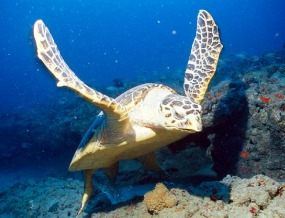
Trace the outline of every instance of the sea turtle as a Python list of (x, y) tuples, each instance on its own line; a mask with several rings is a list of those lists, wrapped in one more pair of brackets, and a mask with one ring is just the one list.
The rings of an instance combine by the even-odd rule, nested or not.
[(84, 170), (84, 180), (85, 186), (81, 206), (78, 213), (82, 211), (93, 191), (92, 174), (98, 169), (103, 168), (108, 178), (114, 178), (118, 170), (118, 161), (125, 159), (135, 159), (139, 157), (145, 168), (153, 170), (159, 169), (154, 152), (158, 149), (182, 138), (188, 135), (202, 130), (201, 115), (201, 105), (209, 83), (215, 72), (222, 46), (219, 35), (218, 28), (210, 14), (204, 10), (200, 10), (198, 15), (196, 35), (193, 43), (184, 78), (184, 86), (185, 96), (177, 94), (173, 89), (161, 84), (149, 83), (137, 86), (125, 92), (115, 99), (107, 96), (91, 88), (81, 81), (63, 60), (50, 32), (41, 19), (34, 23), (34, 37), (36, 42), (38, 57), (58, 80), (57, 87), (65, 86), (74, 90), (102, 110), (97, 117), (83, 138), (69, 166), (70, 171)]

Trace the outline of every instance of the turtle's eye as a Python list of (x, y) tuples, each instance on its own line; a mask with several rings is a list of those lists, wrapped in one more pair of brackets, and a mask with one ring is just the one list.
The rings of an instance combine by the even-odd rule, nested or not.
[(174, 114), (174, 115), (176, 119), (180, 119), (179, 120), (184, 118), (184, 114), (180, 113), (179, 114), (176, 110)]
[(183, 107), (174, 106), (173, 109), (173, 115), (175, 118), (176, 119), (180, 120), (185, 118), (185, 109), (181, 108)]

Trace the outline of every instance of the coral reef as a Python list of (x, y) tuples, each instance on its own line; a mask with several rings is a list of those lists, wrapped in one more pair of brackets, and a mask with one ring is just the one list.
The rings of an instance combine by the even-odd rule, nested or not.
[[(171, 188), (169, 191), (163, 184), (158, 184), (156, 189), (149, 194), (146, 194), (148, 203), (140, 197), (127, 202), (116, 205), (112, 205), (105, 195), (98, 193), (96, 198), (92, 199), (87, 208), (79, 217), (105, 218), (118, 217), (143, 217), (147, 218), (156, 217), (167, 217), (171, 218), (190, 217), (196, 218), (203, 217), (223, 218), (234, 217), (263, 218), (268, 217), (277, 218), (281, 218), (285, 217), (285, 194), (283, 194), (285, 187), (285, 183), (282, 184), (263, 175), (258, 175), (248, 179), (244, 179), (234, 176), (227, 176), (221, 181), (204, 182), (196, 186), (185, 186), (170, 184)], [(80, 197), (83, 186), (82, 182), (70, 178), (66, 180), (62, 180), (49, 177), (42, 180), (27, 180), (17, 184), (5, 191), (1, 192), (0, 209), (0, 217), (75, 217), (80, 204)], [(167, 194), (168, 203), (160, 200)], [(158, 199), (158, 203), (154, 202)], [(149, 211), (159, 212), (153, 213)]]
[[(203, 132), (193, 135), (158, 152), (158, 156), (162, 165), (168, 172), (178, 176), (184, 171), (185, 176), (189, 175), (209, 164), (214, 164), (213, 168), (221, 178), (228, 174), (237, 175), (248, 178), (258, 173), (262, 173), (280, 181), (285, 180), (284, 175), (285, 168), (283, 160), (285, 156), (285, 51), (277, 51), (268, 53), (258, 57), (243, 53), (221, 57), (219, 68), (203, 103)], [(1, 138), (0, 154), (3, 167), (16, 165), (15, 158), (20, 162), (28, 163), (28, 160), (38, 161), (52, 159), (56, 157), (69, 161), (81, 138), (88, 127), (94, 120), (89, 117), (95, 117), (99, 110), (78, 97), (67, 92), (60, 92), (53, 102), (48, 100), (46, 105), (34, 105), (27, 109), (19, 108), (18, 114), (1, 114), (0, 134)], [(183, 69), (159, 71), (141, 73), (139, 78), (135, 81), (124, 81), (124, 87), (112, 90), (102, 90), (112, 97), (118, 96), (118, 90), (121, 92), (144, 82), (154, 82), (163, 83), (175, 89), (179, 93), (183, 94)], [(186, 170), (180, 167), (185, 164), (191, 166)], [(184, 164), (176, 164), (177, 160)], [(116, 82), (121, 84), (120, 79)]]
[(243, 75), (237, 75), (234, 80), (223, 81), (211, 89), (206, 99), (203, 103), (204, 116), (203, 118), (204, 130), (203, 135), (212, 135), (214, 136), (211, 142), (211, 155), (215, 164), (214, 168), (222, 176), (228, 174), (232, 174), (247, 177), (260, 173), (267, 175), (280, 181), (285, 180), (284, 173), (285, 167), (282, 161), (285, 148), (285, 113), (283, 109), (284, 104), (285, 84), (284, 76), (285, 64), (276, 65), (275, 63), (271, 65), (261, 66), (259, 70), (253, 71)]
[(174, 207), (177, 203), (177, 200), (175, 196), (169, 192), (169, 191), (166, 186), (162, 183), (158, 183), (153, 191), (149, 192), (144, 195), (144, 203), (149, 211), (156, 213), (158, 213), (165, 208), (170, 208)]
[[(115, 186), (111, 189), (99, 172), (95, 175), (97, 198), (92, 200), (82, 216), (90, 215), (94, 217), (214, 217), (285, 217), (284, 196), (285, 166), (284, 162), (285, 156), (285, 50), (268, 53), (257, 57), (243, 53), (221, 57), (219, 68), (203, 103), (203, 129), (201, 133), (193, 134), (156, 152), (160, 164), (165, 171), (164, 175), (145, 171), (142, 166), (135, 160), (120, 163), (120, 170)], [(74, 217), (79, 206), (83, 186), (74, 178), (81, 179), (81, 174), (71, 174), (67, 172), (68, 165), (78, 144), (99, 110), (78, 97), (67, 92), (62, 92), (53, 100), (47, 100), (45, 105), (35, 104), (28, 108), (19, 108), (18, 113), (9, 113), (1, 114), (0, 133), (1, 138), (0, 151), (1, 170), (26, 168), (31, 169), (47, 163), (52, 176), (58, 179), (50, 178), (38, 182), (28, 181), (16, 184), (5, 190), (1, 189), (0, 215), (11, 217)], [(140, 77), (133, 81), (124, 81), (124, 86), (119, 88), (105, 89), (101, 91), (113, 97), (134, 86), (146, 82), (162, 83), (175, 89), (178, 93), (183, 94), (183, 82), (184, 68), (178, 69), (140, 73)], [(177, 198), (178, 202), (175, 206), (158, 211), (154, 209), (151, 215), (140, 197), (130, 200), (137, 196), (141, 196), (159, 182), (163, 182)]]

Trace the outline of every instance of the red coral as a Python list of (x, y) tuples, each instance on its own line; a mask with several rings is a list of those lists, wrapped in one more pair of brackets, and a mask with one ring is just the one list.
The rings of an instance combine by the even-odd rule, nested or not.
[(261, 101), (268, 104), (270, 101), (271, 100), (270, 97), (261, 96), (260, 99)]
[(255, 212), (256, 208), (255, 207), (251, 207), (250, 212), (253, 213)]
[(215, 96), (210, 93), (206, 94), (208, 95), (208, 99), (210, 99), (210, 100), (214, 98), (214, 97)]
[(274, 96), (279, 99), (283, 99), (285, 97), (283, 95), (279, 94), (275, 94)]
[(248, 159), (250, 156), (249, 152), (245, 151), (243, 151), (240, 153), (240, 157), (242, 157), (244, 159)]

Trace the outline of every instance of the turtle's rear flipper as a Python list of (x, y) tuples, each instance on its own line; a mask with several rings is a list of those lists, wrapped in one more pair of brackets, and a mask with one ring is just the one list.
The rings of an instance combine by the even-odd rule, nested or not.
[(197, 24), (196, 36), (193, 43), (184, 79), (184, 88), (186, 96), (193, 100), (199, 105), (203, 100), (209, 84), (216, 70), (217, 65), (220, 53), (223, 46), (221, 44), (217, 25), (212, 17), (208, 12), (204, 10), (200, 10), (198, 15)]
[(143, 165), (146, 170), (150, 170), (156, 172), (163, 171), (163, 170), (159, 164), (157, 160), (156, 156), (154, 152), (147, 154), (137, 159), (143, 164)]
[(108, 114), (108, 118), (115, 118), (116, 122), (124, 120), (129, 117), (126, 108), (122, 105), (117, 102), (113, 99), (89, 87), (79, 79), (71, 69), (70, 69), (61, 56), (56, 44), (51, 34), (48, 29), (45, 25), (42, 20), (38, 20), (34, 25), (34, 36), (36, 43), (38, 56), (54, 76), (59, 80), (57, 84), (60, 87), (65, 86), (70, 88), (76, 91), (88, 100), (97, 106), (101, 108), (104, 112)]
[(104, 167), (104, 172), (107, 178), (111, 181), (115, 181), (116, 178), (119, 171), (119, 163), (117, 160), (117, 162), (110, 166), (111, 167), (105, 168)]
[(91, 196), (93, 192), (94, 188), (92, 180), (92, 177), (93, 173), (97, 170), (93, 169), (88, 169), (90, 170), (84, 170), (84, 193), (82, 199), (81, 206), (77, 214), (78, 215), (80, 214), (86, 205)]

